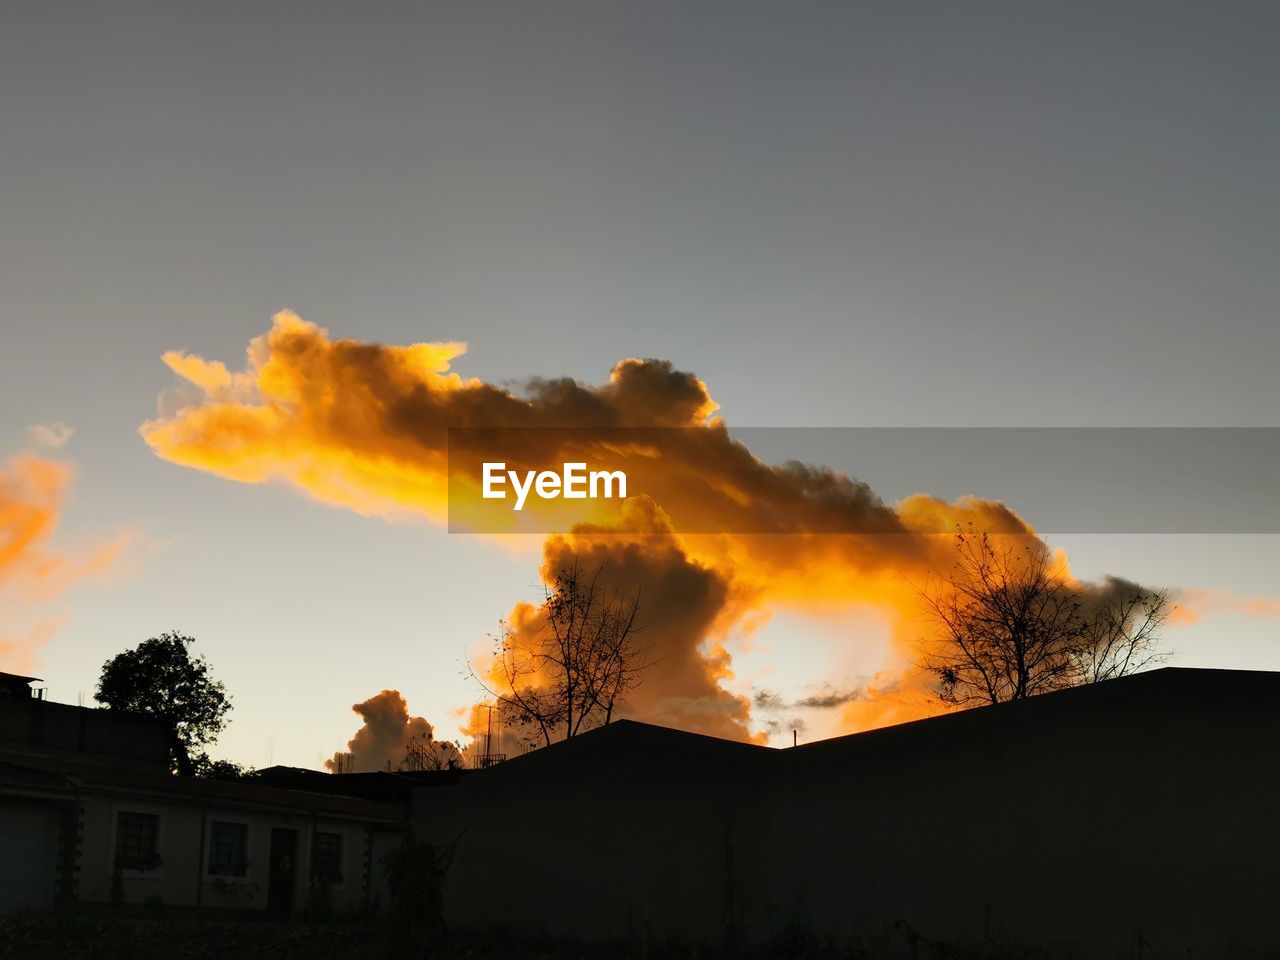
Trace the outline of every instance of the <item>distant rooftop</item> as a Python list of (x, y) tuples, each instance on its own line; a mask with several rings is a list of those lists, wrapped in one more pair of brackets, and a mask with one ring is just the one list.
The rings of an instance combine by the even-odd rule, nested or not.
[(46, 755), (56, 755), (109, 764), (121, 764), (167, 770), (169, 765), (170, 734), (166, 725), (156, 718), (103, 709), (52, 702), (45, 699), (43, 688), (31, 688), (40, 678), (0, 672), (0, 751)]
[(159, 798), (200, 803), (230, 803), (300, 810), (315, 814), (329, 814), (383, 821), (399, 821), (405, 812), (395, 805), (346, 796), (283, 788), (252, 782), (238, 782), (174, 776), (164, 771), (150, 771), (83, 761), (61, 756), (38, 756), (0, 750), (0, 783), (25, 784), (57, 793), (73, 792), (80, 787), (105, 792), (149, 793)]
[(31, 692), (29, 688), (31, 683), (42, 682), (41, 678), (19, 675), (0, 671), (0, 695), (9, 695), (30, 696)]

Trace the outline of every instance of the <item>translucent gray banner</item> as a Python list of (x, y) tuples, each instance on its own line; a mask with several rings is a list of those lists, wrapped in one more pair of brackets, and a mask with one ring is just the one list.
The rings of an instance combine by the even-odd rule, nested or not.
[[(1042, 533), (1280, 533), (1277, 479), (1280, 474), (1280, 428), (734, 428), (540, 428), (462, 428), (449, 430), (449, 527), (458, 533), (511, 531), (511, 502), (494, 499), (478, 503), (473, 493), (484, 462), (501, 461), (516, 470), (560, 471), (566, 461), (628, 472), (627, 496), (657, 504), (675, 531), (691, 533), (903, 533), (896, 503), (917, 493), (952, 502), (967, 496), (1000, 502)], [(559, 532), (574, 522), (599, 521), (609, 505), (584, 499), (577, 508), (560, 500), (551, 511), (534, 498), (519, 518), (523, 532)], [(617, 529), (636, 529), (651, 522), (618, 512), (610, 524)]]

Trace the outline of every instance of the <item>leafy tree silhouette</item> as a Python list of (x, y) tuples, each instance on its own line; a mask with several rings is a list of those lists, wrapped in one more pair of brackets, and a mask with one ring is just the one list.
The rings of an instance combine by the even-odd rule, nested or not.
[(208, 662), (203, 656), (192, 656), (190, 649), (195, 639), (172, 631), (143, 641), (135, 648), (126, 650), (104, 663), (94, 698), (110, 709), (153, 717), (164, 721), (171, 729), (171, 769), (182, 776), (194, 776), (208, 759), (200, 748), (213, 742), (224, 728), (231, 703), (222, 683), (212, 679)]

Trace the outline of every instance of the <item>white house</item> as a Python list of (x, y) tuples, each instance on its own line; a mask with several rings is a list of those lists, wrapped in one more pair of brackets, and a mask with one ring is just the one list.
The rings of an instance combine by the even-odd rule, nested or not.
[(168, 772), (167, 738), (151, 737), (152, 751), (140, 751), (138, 737), (114, 738), (103, 726), (122, 722), (110, 712), (51, 703), (23, 693), (22, 678), (0, 678), (0, 743), (0, 911), (70, 902), (153, 903), (183, 907), (270, 912), (283, 918), (310, 909), (338, 914), (377, 909), (384, 901), (381, 860), (405, 838), (405, 807), (393, 804), (258, 784), (175, 777)]

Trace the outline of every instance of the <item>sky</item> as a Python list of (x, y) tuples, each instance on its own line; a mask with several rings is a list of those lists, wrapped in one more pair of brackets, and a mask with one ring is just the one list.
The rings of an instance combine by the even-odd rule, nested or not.
[[(286, 308), (337, 337), (373, 343), (466, 342), (452, 369), (519, 392), (528, 378), (565, 376), (600, 385), (624, 357), (659, 357), (700, 378), (732, 427), (1057, 426), (1279, 426), (1279, 244), (1278, 11), (1265, 4), (515, 3), (223, 4), (200, 10), (158, 4), (6, 5), (0, 47), (0, 457), (36, 454), (70, 470), (49, 549), (65, 560), (57, 589), (0, 588), (0, 636), (43, 640), (21, 656), (60, 701), (88, 700), (104, 659), (166, 629), (192, 634), (234, 697), (233, 721), (217, 750), (244, 763), (320, 766), (360, 725), (350, 706), (392, 687), (448, 737), (477, 695), (466, 662), (515, 601), (539, 596), (539, 548), (502, 549), (418, 517), (384, 519), (322, 504), (280, 483), (243, 484), (161, 459), (138, 433), (178, 381), (160, 356), (175, 349), (244, 369), (246, 348)], [(730, 638), (736, 692), (846, 689), (883, 667), (887, 630), (873, 610), (778, 609), (755, 635)], [(1146, 583), (1280, 600), (1277, 536), (1065, 534), (1051, 538), (1084, 577), (1116, 572)], [(1275, 616), (1225, 599), (1197, 624), (1168, 633), (1177, 664), (1280, 669)], [(856, 457), (829, 466), (860, 476)], [(876, 489), (890, 502), (917, 489)]]

